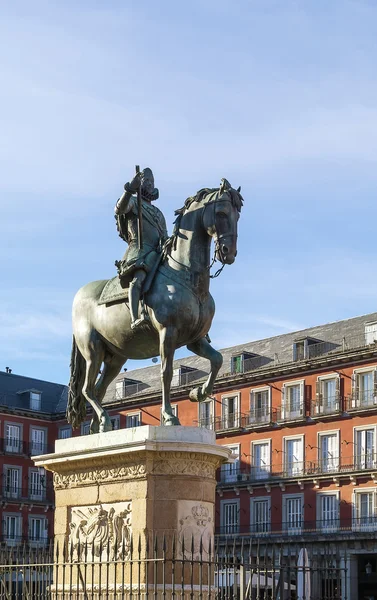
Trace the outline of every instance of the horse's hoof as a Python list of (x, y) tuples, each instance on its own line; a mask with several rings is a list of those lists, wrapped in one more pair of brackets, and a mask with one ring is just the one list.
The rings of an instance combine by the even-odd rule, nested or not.
[(180, 425), (180, 421), (179, 421), (178, 417), (177, 417), (173, 415), (168, 415), (164, 416), (163, 414), (162, 423), (165, 426), (175, 426)]
[(100, 417), (99, 424), (99, 433), (102, 433), (107, 432), (112, 430), (111, 420), (110, 419), (107, 413)]
[(197, 387), (190, 391), (189, 396), (190, 401), (195, 402), (200, 402), (204, 401), (207, 397), (207, 395), (202, 393), (202, 389), (201, 387)]

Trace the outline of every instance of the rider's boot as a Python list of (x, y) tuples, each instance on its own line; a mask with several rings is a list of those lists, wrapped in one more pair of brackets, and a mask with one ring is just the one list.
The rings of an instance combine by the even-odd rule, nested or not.
[(142, 271), (142, 272), (134, 277), (129, 286), (129, 302), (131, 317), (131, 329), (134, 329), (143, 323), (148, 318), (146, 314), (142, 313), (140, 317), (138, 317), (140, 298), (141, 297), (142, 285), (146, 275), (146, 273)]

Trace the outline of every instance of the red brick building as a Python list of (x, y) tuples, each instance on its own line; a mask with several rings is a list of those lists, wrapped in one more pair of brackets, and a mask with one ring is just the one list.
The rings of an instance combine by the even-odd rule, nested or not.
[[(324, 549), (331, 547), (343, 554), (348, 580), (342, 582), (343, 597), (361, 597), (371, 595), (377, 587), (377, 313), (367, 315), (221, 350), (225, 359), (212, 398), (199, 405), (188, 401), (188, 391), (205, 380), (210, 365), (204, 360), (193, 356), (176, 362), (172, 385), (172, 403), (183, 425), (208, 427), (215, 430), (218, 443), (232, 447), (235, 462), (226, 466), (218, 473), (216, 527), (220, 539), (236, 534), (238, 539), (276, 541), (277, 547), (293, 541), (302, 546), (310, 542)], [(121, 374), (108, 390), (105, 401), (116, 428), (160, 423), (160, 365)], [(9, 407), (1, 417), (1, 427), (22, 422), (24, 444), (32, 442), (32, 428), (47, 428), (46, 444), (56, 437), (69, 437), (72, 433), (64, 418), (65, 394), (64, 386), (56, 386), (56, 405), (50, 414)], [(23, 533), (27, 530), (31, 514), (45, 514), (49, 530), (52, 513), (47, 498), (48, 476), (45, 501), (38, 504), (29, 498), (3, 507), (3, 524), (9, 512), (23, 512)], [(27, 474), (29, 497), (32, 462), (3, 453), (4, 466), (23, 460), (21, 480)], [(19, 377), (20, 391), (24, 394), (39, 390), (43, 382), (23, 385)], [(80, 433), (88, 433), (89, 416)], [(1, 373), (2, 379), (15, 376)]]
[(0, 371), (0, 497), (1, 541), (13, 546), (21, 542), (33, 545), (45, 545), (53, 535), (53, 516), (54, 498), (52, 482), (50, 474), (41, 469), (36, 468), (32, 459), (35, 455), (52, 452), (57, 430), (55, 423), (56, 415), (64, 411), (66, 403), (66, 386), (15, 375), (7, 368), (5, 372)]

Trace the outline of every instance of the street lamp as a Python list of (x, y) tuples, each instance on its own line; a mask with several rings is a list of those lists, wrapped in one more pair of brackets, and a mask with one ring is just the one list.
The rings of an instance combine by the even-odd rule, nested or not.
[(372, 573), (372, 566), (370, 562), (368, 560), (368, 562), (365, 566), (365, 571), (367, 576), (371, 575)]

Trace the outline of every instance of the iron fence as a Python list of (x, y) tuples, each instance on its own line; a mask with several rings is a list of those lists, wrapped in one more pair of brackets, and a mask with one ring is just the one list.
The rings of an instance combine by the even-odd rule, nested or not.
[(125, 600), (130, 599), (250, 600), (347, 600), (346, 580), (347, 548), (332, 544), (303, 546), (290, 543), (282, 545), (260, 542), (250, 538), (247, 543), (235, 539), (214, 545), (211, 538), (169, 538), (164, 536), (158, 539), (140, 538), (134, 541), (131, 537), (119, 547), (116, 543), (104, 545), (94, 542), (83, 545), (75, 544), (36, 549), (20, 548), (16, 551), (0, 549), (0, 600)]

